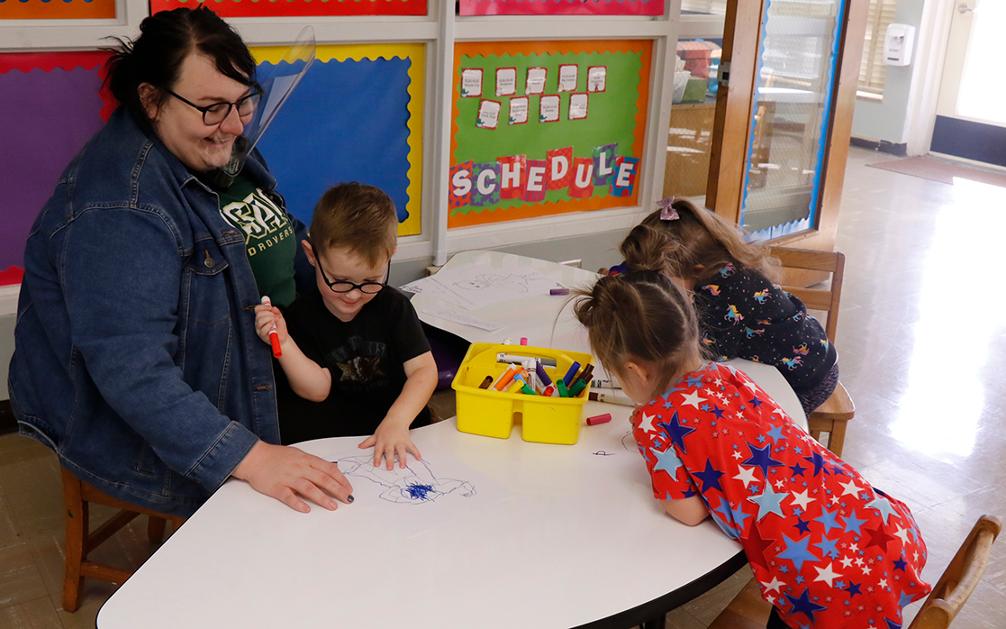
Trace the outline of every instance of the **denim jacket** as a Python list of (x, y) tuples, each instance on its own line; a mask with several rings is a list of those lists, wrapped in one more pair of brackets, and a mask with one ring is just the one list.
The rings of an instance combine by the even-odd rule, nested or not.
[[(121, 107), (67, 168), (30, 231), (25, 250), (25, 276), (21, 288), (9, 382), (11, 403), (22, 433), (48, 444), (75, 474), (113, 496), (169, 513), (189, 515), (225, 480), (258, 439), (280, 443), (270, 349), (255, 336), (253, 308), (260, 300), (241, 234), (219, 215), (217, 195), (196, 178), (160, 141), (140, 128)], [(257, 154), (249, 158), (244, 171), (274, 196), (275, 181)], [(303, 225), (296, 221), (298, 240), (304, 237)]]

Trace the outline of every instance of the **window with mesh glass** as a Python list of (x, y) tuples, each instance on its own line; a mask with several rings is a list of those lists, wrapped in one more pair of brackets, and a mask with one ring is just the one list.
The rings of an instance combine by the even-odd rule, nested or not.
[(865, 97), (882, 97), (884, 92), (886, 73), (883, 57), (884, 36), (888, 25), (895, 20), (897, 0), (870, 0), (869, 4), (865, 37), (863, 52), (858, 83), (858, 95)]
[(725, 15), (726, 11), (727, 0), (682, 0), (681, 9), (683, 14), (695, 13), (700, 14), (721, 15)]

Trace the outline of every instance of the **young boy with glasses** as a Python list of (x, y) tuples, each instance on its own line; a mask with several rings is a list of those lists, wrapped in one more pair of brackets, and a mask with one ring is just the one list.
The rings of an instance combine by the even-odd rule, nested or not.
[(397, 457), (400, 467), (406, 467), (406, 453), (422, 458), (409, 435), (410, 426), (427, 425), (430, 419), (426, 406), (438, 380), (437, 368), (415, 310), (404, 294), (387, 284), (391, 258), (397, 247), (397, 219), (393, 201), (381, 190), (372, 186), (351, 182), (328, 189), (315, 208), (308, 241), (301, 242), (307, 258), (316, 271), (317, 292), (301, 295), (283, 312), (271, 305), (256, 306), (256, 332), (267, 345), (273, 328), (278, 333), (282, 352), (278, 360), (283, 372), (277, 375), (281, 435), (284, 443), (334, 436), (371, 435), (359, 444), (360, 448), (374, 447), (374, 466), (384, 463), (390, 471)]

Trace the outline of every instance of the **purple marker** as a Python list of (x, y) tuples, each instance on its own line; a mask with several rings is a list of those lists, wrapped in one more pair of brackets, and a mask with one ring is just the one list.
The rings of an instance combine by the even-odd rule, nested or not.
[(548, 376), (540, 359), (535, 359), (535, 372), (542, 382), (545, 387), (551, 386), (552, 382)]
[(567, 372), (563, 378), (563, 382), (564, 386), (569, 387), (571, 382), (578, 372), (580, 368), (580, 362), (574, 361)]
[(562, 295), (569, 295), (569, 289), (564, 287), (558, 288), (551, 288), (549, 291), (549, 295), (555, 296)]

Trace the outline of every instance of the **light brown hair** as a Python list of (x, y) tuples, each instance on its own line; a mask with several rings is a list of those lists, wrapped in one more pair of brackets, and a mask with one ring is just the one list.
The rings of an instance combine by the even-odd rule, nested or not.
[(310, 230), (310, 240), (317, 256), (333, 248), (344, 247), (366, 259), (372, 265), (379, 264), (382, 254), (390, 258), (394, 252), (397, 240), (397, 216), (394, 204), (387, 194), (375, 186), (353, 182), (339, 184), (329, 189), (321, 198), (315, 208)]
[(580, 291), (581, 298), (575, 304), (574, 311), (577, 318), (587, 329), (593, 352), (609, 372), (618, 373), (627, 360), (644, 361), (656, 366), (662, 376), (655, 395), (667, 387), (676, 376), (680, 375), (683, 366), (701, 360), (697, 317), (687, 296), (664, 273), (653, 271), (634, 271), (621, 276), (602, 276), (590, 291)]
[(661, 220), (662, 210), (657, 210), (646, 217), (640, 224), (633, 228), (619, 248), (631, 270), (655, 270), (689, 280), (698, 280), (709, 276), (727, 264), (757, 271), (773, 282), (778, 281), (780, 273), (779, 262), (769, 255), (767, 247), (744, 241), (741, 233), (737, 228), (709, 210), (697, 207), (687, 200), (674, 200), (671, 207), (678, 217), (672, 220)]

